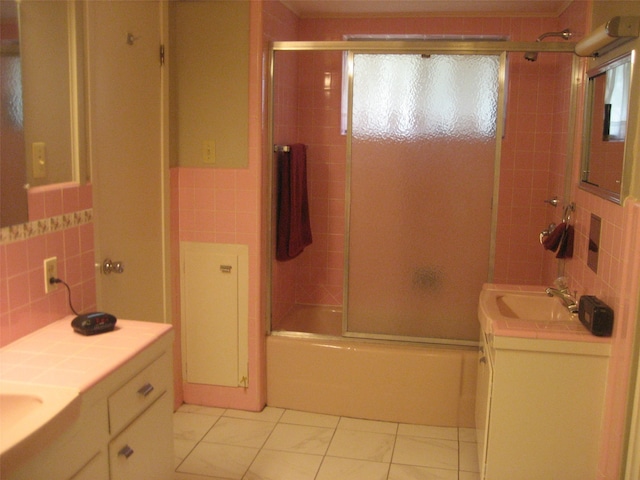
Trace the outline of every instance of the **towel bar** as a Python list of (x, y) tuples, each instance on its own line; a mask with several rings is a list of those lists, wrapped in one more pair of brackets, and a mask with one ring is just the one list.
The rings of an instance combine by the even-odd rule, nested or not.
[(288, 145), (274, 145), (274, 152), (289, 152), (290, 150), (290, 146)]

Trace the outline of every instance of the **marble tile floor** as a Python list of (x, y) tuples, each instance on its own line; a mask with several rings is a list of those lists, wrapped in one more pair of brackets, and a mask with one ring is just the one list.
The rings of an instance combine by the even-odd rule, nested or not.
[(356, 419), (268, 407), (258, 413), (216, 408), (182, 405), (174, 415), (175, 480), (209, 480), (213, 479), (266, 480), (479, 480), (475, 433), (473, 429), (433, 427)]

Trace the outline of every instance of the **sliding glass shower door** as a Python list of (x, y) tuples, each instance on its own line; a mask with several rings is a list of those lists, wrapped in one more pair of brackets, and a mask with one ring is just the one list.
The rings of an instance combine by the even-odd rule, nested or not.
[(500, 55), (484, 55), (354, 54), (353, 61), (350, 155), (348, 179), (348, 236), (347, 273), (345, 277), (345, 322), (347, 335), (410, 337), (447, 340), (476, 341), (478, 334), (476, 308), (481, 285), (489, 279), (492, 209), (499, 87)]

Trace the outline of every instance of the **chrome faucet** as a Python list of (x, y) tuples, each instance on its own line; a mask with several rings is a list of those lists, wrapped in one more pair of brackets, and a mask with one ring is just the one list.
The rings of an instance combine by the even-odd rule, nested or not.
[(554, 283), (557, 288), (552, 287), (546, 288), (545, 293), (550, 297), (555, 296), (559, 298), (571, 313), (578, 313), (578, 306), (575, 299), (570, 292), (564, 277), (559, 277)]

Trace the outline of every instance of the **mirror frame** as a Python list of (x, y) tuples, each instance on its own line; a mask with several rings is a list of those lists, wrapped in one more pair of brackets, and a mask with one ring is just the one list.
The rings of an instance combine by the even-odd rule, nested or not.
[(593, 122), (592, 116), (594, 100), (594, 86), (593, 79), (616, 67), (625, 63), (631, 63), (630, 74), (630, 86), (633, 80), (633, 71), (634, 57), (633, 52), (627, 52), (613, 59), (591, 69), (586, 72), (586, 80), (582, 144), (581, 167), (581, 171), (579, 187), (595, 195), (621, 205), (621, 200), (625, 195), (627, 171), (627, 166), (628, 162), (625, 161), (628, 149), (627, 140), (625, 136), (622, 158), (622, 173), (619, 191), (612, 191), (601, 187), (588, 181), (591, 148), (591, 133)]

